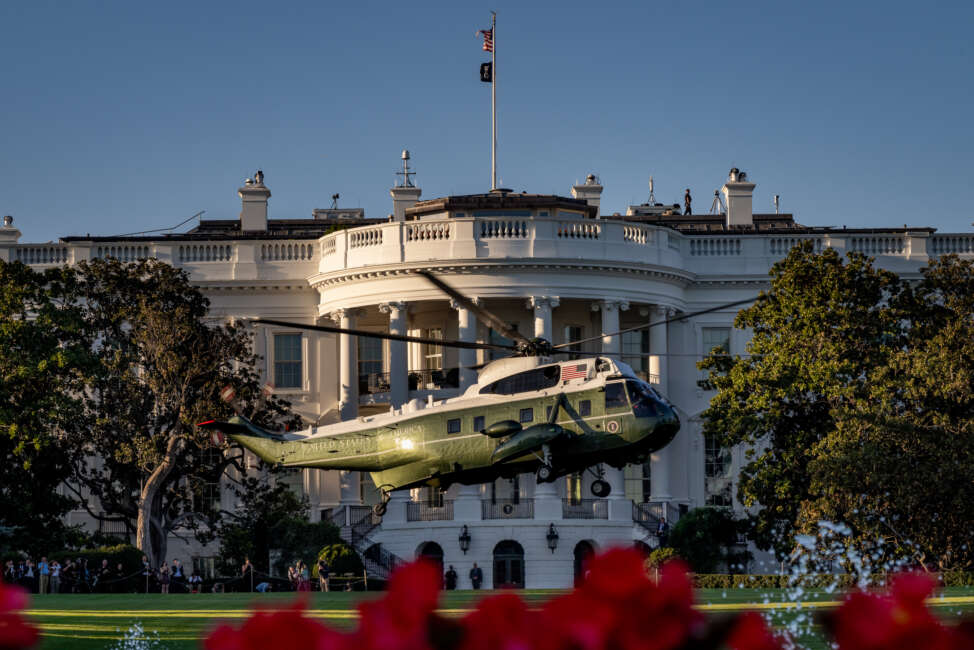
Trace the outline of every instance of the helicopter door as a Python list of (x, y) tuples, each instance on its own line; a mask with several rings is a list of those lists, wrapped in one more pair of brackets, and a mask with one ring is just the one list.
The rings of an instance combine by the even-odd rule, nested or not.
[(624, 382), (611, 382), (606, 384), (604, 393), (605, 399), (605, 410), (606, 414), (619, 413), (629, 410), (629, 403), (625, 388)]

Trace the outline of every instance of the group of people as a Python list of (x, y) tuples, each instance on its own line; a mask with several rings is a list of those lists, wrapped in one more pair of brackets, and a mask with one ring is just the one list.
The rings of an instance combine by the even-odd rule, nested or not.
[[(449, 565), (448, 569), (444, 575), (444, 586), (446, 590), (456, 590), (458, 582), (458, 575), (453, 565)], [(483, 582), (483, 571), (475, 562), (469, 572), (469, 578), (473, 589), (480, 589)]]
[(127, 575), (121, 563), (112, 567), (107, 559), (103, 559), (100, 565), (90, 564), (87, 558), (66, 559), (63, 563), (56, 559), (48, 560), (47, 556), (43, 556), (35, 563), (31, 558), (9, 559), (4, 564), (2, 578), (5, 583), (18, 585), (35, 594), (78, 593), (124, 593), (132, 590), (131, 576)]
[[(287, 578), (291, 591), (311, 592), (311, 576), (308, 566), (302, 560), (298, 560), (294, 565), (289, 565), (287, 569)], [(330, 566), (323, 556), (317, 563), (319, 588), (323, 593), (330, 590)], [(241, 569), (241, 577), (245, 580), (249, 579), (252, 584), (254, 582), (255, 568), (247, 556)], [(250, 590), (262, 592), (271, 590), (271, 582), (261, 581), (253, 586)]]
[(181, 562), (178, 558), (174, 559), (170, 568), (164, 561), (158, 569), (153, 568), (145, 554), (142, 559), (142, 568), (140, 575), (145, 584), (145, 592), (149, 591), (150, 583), (156, 583), (159, 587), (160, 593), (166, 594), (171, 593), (171, 587), (179, 592), (194, 593), (199, 593), (203, 580), (194, 570), (188, 577)]

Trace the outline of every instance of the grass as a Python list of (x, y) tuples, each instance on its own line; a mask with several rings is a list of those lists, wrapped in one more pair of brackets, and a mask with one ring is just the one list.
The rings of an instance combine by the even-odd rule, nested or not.
[[(42, 650), (107, 648), (115, 645), (133, 625), (140, 624), (151, 639), (157, 636), (161, 647), (176, 649), (198, 648), (200, 639), (218, 622), (227, 621), (239, 626), (254, 603), (287, 603), (293, 598), (293, 594), (278, 593), (274, 594), (177, 594), (75, 595), (35, 596), (31, 602), (30, 618), (43, 629)], [(785, 625), (799, 617), (837, 600), (837, 595), (811, 591), (801, 596), (805, 604), (799, 611), (792, 605), (784, 606), (784, 590), (729, 589), (725, 590), (699, 590), (697, 596), (699, 606), (709, 616), (718, 616), (742, 609), (761, 609), (771, 614), (775, 625)], [(309, 605), (312, 615), (331, 626), (345, 630), (357, 624), (356, 604), (365, 598), (380, 597), (381, 593), (334, 592), (324, 594), (312, 593)], [(938, 614), (949, 619), (974, 613), (974, 588), (947, 588), (941, 595), (948, 598), (932, 604)], [(480, 598), (492, 592), (445, 592), (440, 606), (447, 615), (460, 616)], [(530, 605), (537, 605), (562, 592), (553, 590), (527, 590), (520, 593)], [(821, 638), (814, 634), (800, 638), (801, 645), (812, 648), (826, 648)]]

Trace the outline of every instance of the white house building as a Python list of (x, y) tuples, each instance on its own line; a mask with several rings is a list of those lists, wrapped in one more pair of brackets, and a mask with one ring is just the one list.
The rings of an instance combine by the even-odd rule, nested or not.
[[(865, 252), (881, 266), (911, 277), (934, 256), (949, 252), (974, 257), (974, 234), (941, 234), (930, 228), (837, 229), (799, 225), (790, 214), (754, 214), (752, 207), (753, 182), (733, 168), (721, 191), (724, 208), (708, 215), (682, 215), (679, 207), (648, 203), (606, 216), (600, 204), (602, 187), (593, 175), (571, 189), (571, 197), (519, 194), (505, 190), (420, 201), (421, 191), (408, 180), (391, 190), (393, 213), (387, 218), (367, 220), (361, 210), (317, 209), (306, 219), (268, 219), (269, 189), (260, 173), (237, 191), (243, 203), (239, 220), (205, 220), (187, 233), (139, 237), (66, 237), (52, 244), (23, 244), (10, 216), (0, 228), (0, 260), (20, 260), (37, 268), (103, 257), (131, 260), (151, 256), (183, 269), (210, 299), (214, 318), (268, 318), (472, 341), (494, 341), (499, 336), (410, 270), (429, 269), (524, 332), (558, 343), (598, 336), (588, 349), (622, 357), (677, 406), (683, 425), (675, 440), (644, 465), (606, 471), (613, 492), (603, 500), (588, 493), (592, 477), (584, 474), (537, 486), (533, 475), (476, 486), (454, 486), (445, 492), (430, 488), (395, 494), (381, 523), (368, 508), (379, 496), (367, 475), (308, 469), (287, 480), (310, 501), (314, 518), (332, 518), (367, 559), (369, 568), (381, 573), (394, 561), (428, 554), (457, 569), (461, 588), (469, 588), (468, 572), (475, 561), (484, 569), (485, 587), (505, 582), (531, 588), (571, 586), (583, 555), (612, 544), (656, 544), (656, 524), (699, 506), (741, 507), (735, 501), (734, 481), (743, 458), (738, 450), (719, 449), (701, 436), (700, 416), (711, 396), (696, 385), (702, 374), (694, 364), (719, 344), (734, 354), (744, 352), (747, 333), (731, 328), (736, 310), (730, 308), (620, 336), (601, 335), (753, 297), (768, 286), (768, 270), (797, 243), (809, 239), (817, 249)], [(487, 360), (490, 353), (262, 326), (255, 341), (266, 380), (310, 423), (325, 423), (399, 407), (412, 398), (440, 399), (457, 395), (477, 377), (468, 367)], [(188, 548), (173, 539), (169, 552), (206, 568), (216, 546)], [(229, 492), (213, 489), (225, 509), (234, 506)], [(79, 510), (72, 521), (87, 520)]]

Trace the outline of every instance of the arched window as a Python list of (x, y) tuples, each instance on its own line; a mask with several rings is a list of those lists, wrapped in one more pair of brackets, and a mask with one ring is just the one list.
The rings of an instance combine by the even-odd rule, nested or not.
[(506, 587), (524, 588), (525, 580), (524, 551), (520, 544), (512, 540), (505, 540), (500, 542), (495, 546), (493, 556), (494, 569), (493, 574), (494, 579), (493, 588)]
[(423, 559), (432, 563), (439, 568), (441, 579), (443, 574), (444, 553), (442, 547), (435, 542), (430, 541), (421, 544), (417, 550), (417, 559)]
[(574, 585), (577, 586), (580, 584), (584, 577), (588, 562), (594, 554), (595, 550), (594, 546), (590, 541), (583, 540), (577, 543), (574, 550)]

